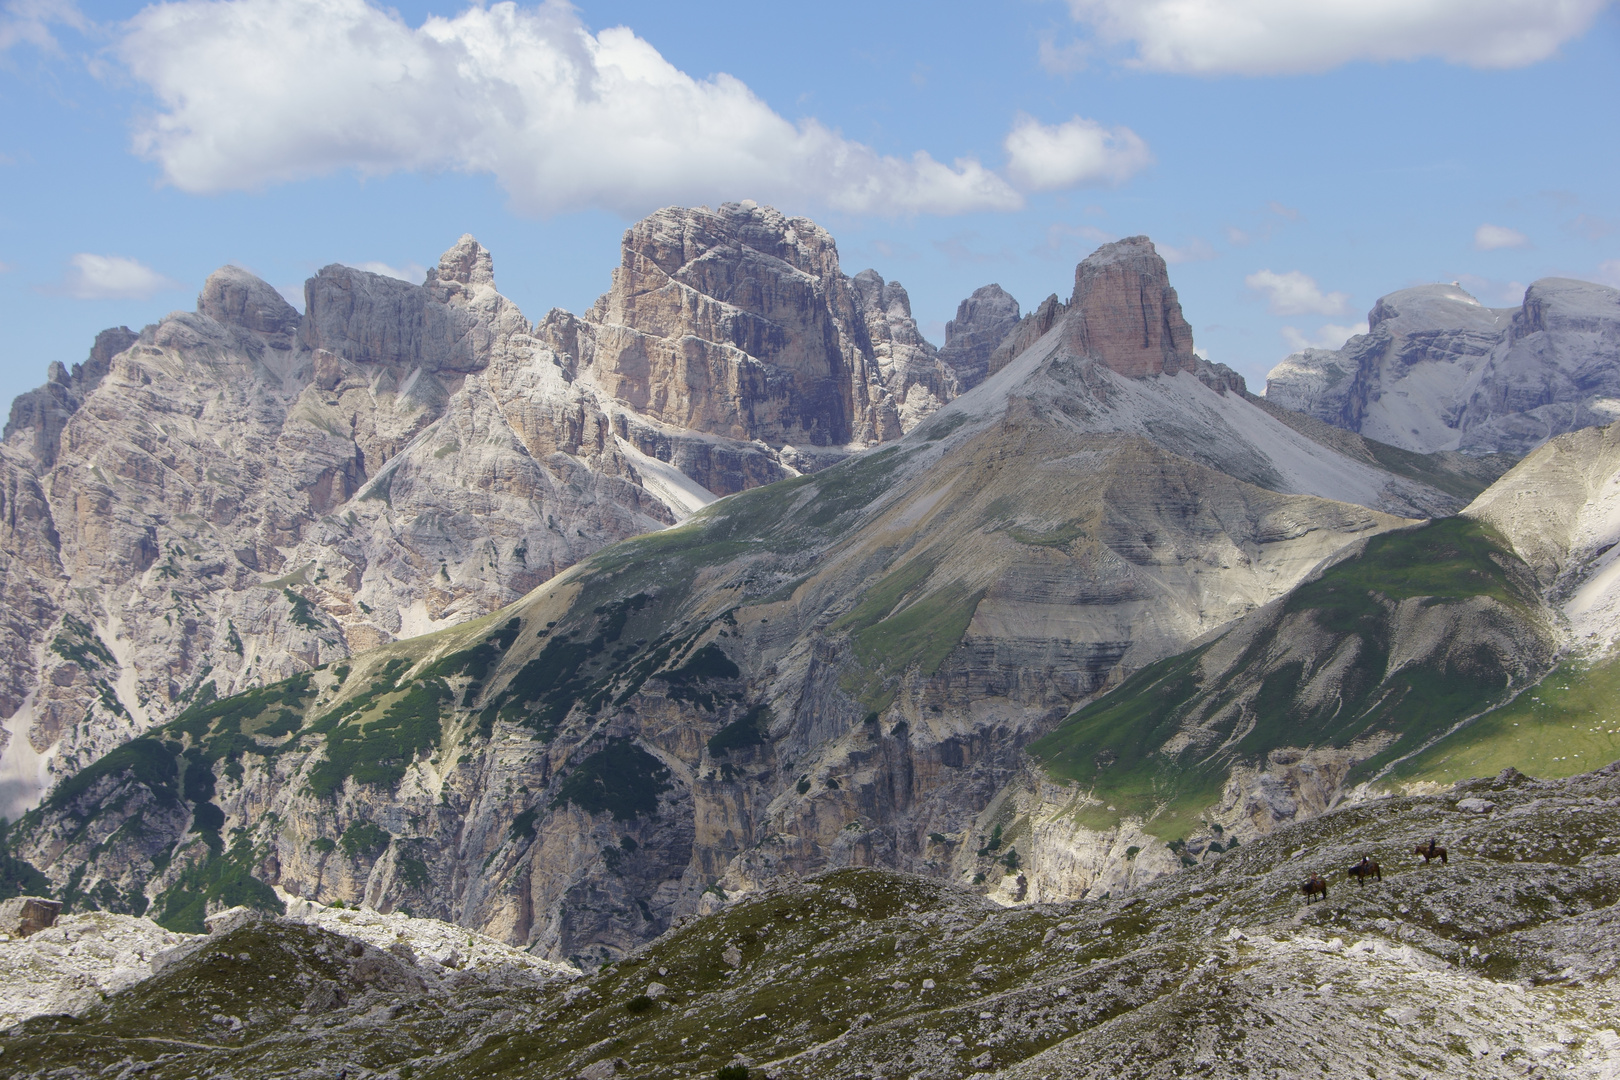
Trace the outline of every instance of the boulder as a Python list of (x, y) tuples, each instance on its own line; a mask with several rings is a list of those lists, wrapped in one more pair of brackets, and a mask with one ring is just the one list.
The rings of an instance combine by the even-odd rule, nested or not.
[(26, 937), (54, 926), (63, 906), (60, 901), (36, 897), (16, 897), (0, 903), (0, 931), (16, 937)]

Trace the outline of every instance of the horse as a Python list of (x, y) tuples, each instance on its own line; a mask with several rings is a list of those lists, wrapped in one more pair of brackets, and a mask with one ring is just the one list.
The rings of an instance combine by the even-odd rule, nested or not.
[(1367, 856), (1363, 856), (1362, 861), (1348, 869), (1347, 876), (1357, 879), (1359, 885), (1364, 885), (1367, 877), (1375, 877), (1381, 882), (1381, 867), (1376, 861)]
[(1433, 858), (1439, 858), (1443, 864), (1447, 864), (1447, 849), (1437, 846), (1432, 836), (1426, 845), (1419, 845), (1414, 848), (1414, 854), (1422, 856), (1426, 866)]
[(1307, 898), (1307, 904), (1312, 903), (1314, 895), (1319, 894), (1324, 901), (1327, 897), (1328, 885), (1326, 880), (1319, 875), (1313, 873), (1310, 878), (1300, 886), (1300, 890)]

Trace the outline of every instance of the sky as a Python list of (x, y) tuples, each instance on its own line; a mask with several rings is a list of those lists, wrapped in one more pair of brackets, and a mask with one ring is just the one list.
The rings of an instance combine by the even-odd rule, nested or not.
[(938, 345), (960, 299), (994, 281), (1031, 309), (1050, 293), (1069, 297), (1075, 263), (1106, 240), (1146, 233), (1165, 255), (1200, 352), (1241, 371), (1257, 391), (1272, 365), (1298, 347), (1342, 345), (1380, 295), (1417, 283), (1456, 280), (1490, 306), (1517, 305), (1528, 283), (1547, 275), (1620, 282), (1620, 0), (1057, 0), (657, 4), (612, 0), (536, 4), (347, 0), (0, 0), (0, 402), (42, 382), (49, 362), (82, 362), (98, 329), (145, 325), (191, 306), (209, 272), (229, 262), (256, 272), (301, 306), (303, 279), (333, 261), (414, 279), (469, 231), (493, 252), (498, 287), (536, 320), (554, 306), (580, 312), (607, 288), (624, 228), (658, 207), (753, 199), (814, 220), (833, 233), (847, 274), (869, 267), (906, 286), (923, 333)]

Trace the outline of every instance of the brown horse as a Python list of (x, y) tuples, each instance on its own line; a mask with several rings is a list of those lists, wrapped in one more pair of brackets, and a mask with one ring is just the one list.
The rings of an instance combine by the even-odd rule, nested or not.
[(1426, 845), (1419, 845), (1414, 848), (1414, 854), (1422, 856), (1426, 866), (1433, 858), (1438, 858), (1443, 864), (1447, 864), (1447, 849), (1437, 846), (1432, 836)]
[(1363, 856), (1362, 861), (1348, 869), (1347, 876), (1357, 879), (1359, 885), (1364, 885), (1368, 877), (1375, 877), (1381, 882), (1381, 867), (1376, 861), (1367, 856)]
[(1327, 897), (1328, 885), (1326, 880), (1319, 875), (1313, 873), (1310, 878), (1300, 886), (1300, 890), (1307, 898), (1307, 904), (1313, 903), (1313, 897), (1319, 894), (1324, 901)]

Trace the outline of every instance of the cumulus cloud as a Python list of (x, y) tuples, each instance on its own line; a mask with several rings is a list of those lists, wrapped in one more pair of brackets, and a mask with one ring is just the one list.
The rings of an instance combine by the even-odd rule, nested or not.
[(1611, 0), (1312, 0), (1306, 4), (1295, 0), (1068, 0), (1074, 19), (1089, 24), (1106, 43), (1134, 45), (1133, 65), (1157, 71), (1205, 75), (1266, 75), (1325, 71), (1353, 61), (1389, 62), (1431, 57), (1479, 68), (1518, 68), (1551, 57), (1562, 43), (1583, 34)]
[(1596, 281), (1620, 289), (1620, 259), (1611, 259), (1600, 263), (1597, 269), (1596, 276)]
[(128, 23), (117, 54), (159, 105), (135, 130), (136, 151), (159, 164), (168, 182), (189, 193), (250, 189), (350, 169), (373, 176), (401, 170), (449, 170), (493, 174), (522, 212), (544, 213), (598, 206), (631, 215), (671, 202), (697, 203), (732, 197), (788, 202), (809, 201), (853, 213), (955, 213), (1018, 208), (1023, 196), (1005, 179), (970, 157), (944, 164), (921, 150), (907, 157), (884, 155), (811, 119), (793, 123), (781, 117), (739, 80), (723, 74), (699, 81), (679, 70), (626, 27), (590, 32), (562, 0), (526, 9), (511, 3), (473, 6), (453, 18), (430, 17), (418, 28), (367, 0), (174, 0), (146, 7)]
[(1279, 274), (1266, 268), (1245, 277), (1245, 284), (1252, 290), (1265, 296), (1270, 312), (1279, 315), (1309, 314), (1336, 315), (1346, 311), (1349, 298), (1348, 294), (1341, 292), (1324, 293), (1313, 278), (1297, 270)]
[(1044, 125), (1031, 116), (1021, 114), (1003, 143), (1008, 156), (1007, 174), (1019, 185), (1029, 190), (1049, 190), (1095, 184), (1119, 185), (1152, 163), (1153, 157), (1145, 142), (1130, 129), (1122, 126), (1108, 129), (1094, 121), (1076, 116), (1062, 124)]
[(135, 259), (121, 256), (80, 253), (71, 257), (68, 270), (60, 284), (54, 289), (78, 299), (146, 299), (158, 293), (177, 288), (179, 284)]
[(1352, 326), (1347, 326), (1332, 324), (1322, 324), (1313, 335), (1309, 335), (1292, 326), (1286, 326), (1281, 329), (1281, 335), (1291, 350), (1296, 352), (1310, 348), (1334, 350), (1341, 348), (1350, 337), (1368, 333), (1369, 327), (1365, 321)]
[(0, 9), (0, 55), (21, 43), (54, 53), (59, 47), (51, 28), (58, 25), (82, 30), (89, 26), (88, 21), (71, 0), (8, 0)]
[(1510, 228), (1487, 223), (1479, 226), (1474, 233), (1474, 249), (1481, 251), (1489, 251), (1506, 248), (1519, 248), (1529, 245), (1529, 239), (1525, 234)]
[(381, 261), (367, 261), (358, 263), (350, 264), (356, 269), (421, 285), (426, 279), (426, 267), (411, 261), (400, 268)]

